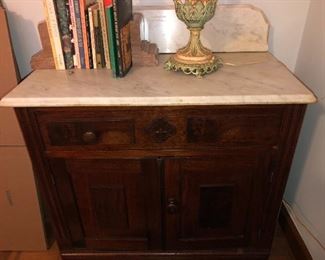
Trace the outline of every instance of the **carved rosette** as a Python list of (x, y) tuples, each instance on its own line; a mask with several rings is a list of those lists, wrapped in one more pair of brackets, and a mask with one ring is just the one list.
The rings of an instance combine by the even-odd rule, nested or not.
[(154, 142), (158, 143), (162, 143), (166, 141), (172, 136), (176, 134), (176, 127), (170, 123), (164, 118), (159, 118), (154, 120), (153, 120), (149, 126), (145, 129), (145, 131), (151, 138)]

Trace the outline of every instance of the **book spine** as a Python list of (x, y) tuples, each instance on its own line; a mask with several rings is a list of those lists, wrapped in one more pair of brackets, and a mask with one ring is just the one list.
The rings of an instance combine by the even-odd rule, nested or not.
[(98, 8), (94, 11), (93, 15), (94, 19), (94, 25), (95, 43), (96, 61), (97, 68), (103, 68), (103, 66), (105, 63), (105, 57), (103, 61), (102, 57), (101, 52), (103, 49), (103, 45), (101, 36), (101, 32), (99, 24), (100, 24), (99, 17), (99, 10)]
[(117, 61), (118, 71), (119, 71), (118, 75), (121, 76), (123, 75), (122, 59), (121, 52), (122, 54), (121, 48), (120, 33), (120, 29), (118, 23), (118, 15), (117, 0), (112, 0), (113, 4), (113, 14), (115, 33), (116, 44), (117, 54)]
[(81, 15), (79, 3), (79, 0), (73, 0), (75, 15), (76, 26), (77, 34), (77, 38), (78, 42), (77, 43), (79, 50), (80, 65), (82, 69), (86, 68), (85, 57), (85, 53), (83, 41), (83, 35), (82, 28)]
[(76, 68), (77, 67), (76, 58), (75, 47), (73, 35), (73, 28), (71, 20), (71, 16), (69, 2), (71, 0), (65, 0), (66, 6), (66, 12), (68, 21), (68, 25), (70, 40), (71, 48), (72, 64), (72, 68)]
[(91, 42), (90, 47), (91, 45), (92, 56), (93, 68), (96, 69), (97, 69), (96, 51), (96, 42), (95, 38), (94, 21), (94, 14), (93, 9), (94, 8), (90, 7), (88, 9), (89, 24), (90, 34)]
[(70, 24), (69, 19), (69, 12), (67, 8), (68, 6), (68, 0), (56, 0), (57, 13), (60, 32), (61, 32), (61, 40), (64, 57), (66, 70), (67, 69), (72, 69), (74, 68), (73, 55), (73, 48), (71, 40), (70, 27), (69, 29)]
[(101, 27), (100, 12), (98, 8), (96, 11), (96, 15), (94, 19), (95, 38), (96, 42), (96, 50), (97, 58), (96, 56), (97, 62), (97, 66), (101, 68), (102, 68), (106, 67), (105, 54), (103, 43), (102, 31)]
[(65, 64), (63, 52), (62, 47), (61, 38), (59, 30), (58, 22), (56, 14), (56, 9), (53, 0), (44, 0), (43, 3), (45, 11), (46, 19), (52, 50), (54, 60), (56, 69), (60, 70), (64, 70), (65, 68)]
[(70, 15), (70, 19), (72, 32), (73, 35), (72, 40), (74, 47), (74, 63), (75, 67), (80, 68), (81, 68), (80, 62), (80, 58), (78, 42), (78, 37), (76, 23), (75, 12), (73, 0), (69, 0)]
[(88, 9), (85, 13), (85, 17), (86, 31), (88, 52), (89, 68), (90, 69), (94, 68), (93, 67), (92, 51), (91, 42), (90, 28), (89, 24), (89, 20)]
[(85, 57), (85, 62), (86, 68), (90, 69), (90, 61), (89, 57), (90, 57), (89, 49), (89, 45), (87, 31), (87, 19), (88, 13), (87, 11), (86, 0), (80, 0), (80, 11), (81, 19), (83, 40)]
[(98, 0), (99, 7), (99, 11), (100, 23), (101, 33), (103, 45), (103, 50), (105, 58), (105, 63), (107, 68), (109, 69), (111, 68), (110, 59), (109, 47), (108, 36), (107, 28), (106, 23), (106, 17), (105, 13), (104, 0)]
[(111, 66), (112, 72), (114, 77), (116, 77), (120, 74), (118, 73), (117, 56), (117, 51), (115, 35), (114, 19), (113, 14), (112, 0), (104, 0), (105, 10), (106, 14), (106, 18), (108, 35), (108, 39), (110, 55)]

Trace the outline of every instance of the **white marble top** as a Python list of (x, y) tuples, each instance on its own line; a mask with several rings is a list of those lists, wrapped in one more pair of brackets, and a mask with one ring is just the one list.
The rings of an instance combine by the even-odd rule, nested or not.
[[(0, 106), (25, 107), (78, 106), (150, 106), (203, 105), (230, 105), (253, 104), (306, 104), (316, 102), (316, 96), (291, 74), (285, 66), (268, 53), (230, 53), (218, 55), (223, 59), (225, 65), (218, 72), (208, 75), (201, 79), (182, 74), (163, 70), (163, 61), (159, 67), (134, 67), (125, 78), (113, 79), (109, 70), (76, 70), (72, 73), (65, 71), (46, 70), (34, 72), (11, 92), (0, 101)], [(162, 61), (167, 57), (161, 57)]]

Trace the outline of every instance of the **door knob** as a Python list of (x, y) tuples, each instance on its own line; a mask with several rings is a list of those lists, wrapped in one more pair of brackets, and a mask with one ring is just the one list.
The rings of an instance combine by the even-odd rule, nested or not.
[(86, 144), (91, 144), (96, 142), (97, 138), (96, 134), (95, 133), (91, 131), (88, 131), (84, 133), (83, 132), (82, 139)]
[(167, 208), (169, 214), (174, 214), (176, 213), (178, 209), (176, 201), (177, 200), (173, 198), (169, 198), (171, 199), (168, 199), (168, 203)]

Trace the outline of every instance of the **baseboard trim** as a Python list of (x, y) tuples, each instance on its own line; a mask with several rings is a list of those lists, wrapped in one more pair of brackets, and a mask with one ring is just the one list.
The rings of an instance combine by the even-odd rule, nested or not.
[(286, 237), (290, 247), (294, 255), (297, 260), (313, 260), (311, 255), (308, 250), (303, 240), (294, 223), (290, 216), (290, 215), (287, 209), (283, 204), (280, 211), (279, 219), (279, 223)]

